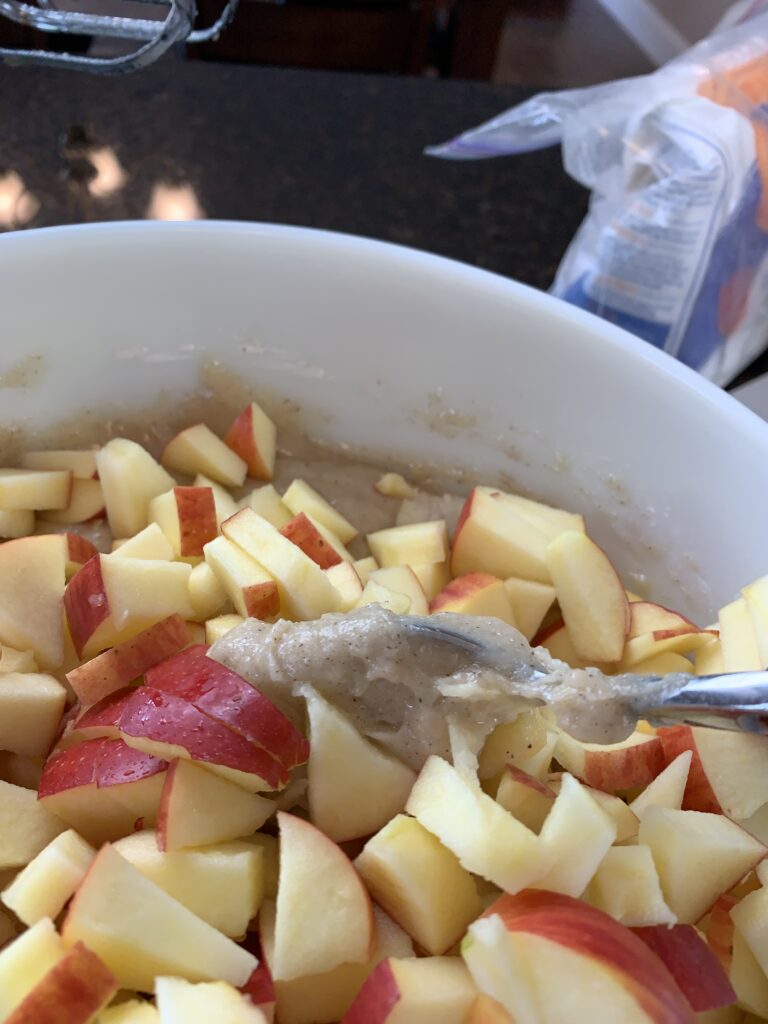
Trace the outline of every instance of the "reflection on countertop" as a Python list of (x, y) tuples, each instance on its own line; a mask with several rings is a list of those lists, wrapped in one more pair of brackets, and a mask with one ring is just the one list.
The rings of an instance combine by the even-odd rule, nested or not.
[(586, 209), (585, 193), (563, 173), (557, 149), (506, 160), (457, 165), (424, 157), (423, 147), (493, 115), (528, 94), (523, 89), (478, 83), (250, 67), (186, 61), (171, 56), (139, 74), (107, 79), (38, 69), (0, 68), (0, 230), (115, 219), (209, 217), (299, 224), (372, 236), (458, 258), (541, 287), (548, 287), (556, 266)]

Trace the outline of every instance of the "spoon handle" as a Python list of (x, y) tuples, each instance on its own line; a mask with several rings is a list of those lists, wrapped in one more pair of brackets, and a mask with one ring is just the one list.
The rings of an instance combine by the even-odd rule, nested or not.
[(734, 731), (768, 734), (768, 671), (752, 671), (689, 678), (679, 691), (655, 706), (645, 709), (646, 718), (655, 724), (682, 724), (701, 725)]

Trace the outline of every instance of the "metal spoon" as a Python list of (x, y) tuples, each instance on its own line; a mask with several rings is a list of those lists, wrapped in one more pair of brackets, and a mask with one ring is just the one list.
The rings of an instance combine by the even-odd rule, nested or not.
[[(678, 672), (668, 676), (627, 674), (603, 677), (608, 681), (614, 680), (617, 686), (630, 680), (640, 693), (646, 686), (650, 695), (664, 688), (664, 683), (674, 684), (674, 692), (662, 700), (643, 705), (641, 700), (632, 703), (638, 715), (655, 724), (688, 724), (742, 732), (768, 734), (768, 671), (751, 671), (702, 676)], [(515, 670), (519, 664), (519, 654), (512, 661), (503, 645), (484, 642), (455, 628), (450, 628), (429, 618), (403, 615), (401, 622), (408, 631), (467, 651), (477, 660), (503, 675)], [(532, 677), (546, 678), (550, 672), (533, 662)]]

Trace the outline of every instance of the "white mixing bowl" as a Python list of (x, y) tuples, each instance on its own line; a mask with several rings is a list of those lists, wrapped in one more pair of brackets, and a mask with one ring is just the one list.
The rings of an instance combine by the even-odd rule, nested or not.
[(587, 513), (590, 527), (623, 572), (647, 576), (647, 593), (704, 620), (740, 586), (768, 569), (768, 426), (731, 398), (655, 349), (608, 324), (537, 291), (462, 264), (363, 239), (284, 227), (206, 222), (191, 224), (125, 223), (15, 233), (0, 237), (0, 413), (2, 425), (47, 426), (86, 408), (115, 412), (181, 397), (198, 386), (200, 364), (213, 356), (259, 389), (280, 393), (301, 405), (305, 428), (316, 438), (444, 466), (465, 468), (479, 481), (507, 482), (532, 495)]

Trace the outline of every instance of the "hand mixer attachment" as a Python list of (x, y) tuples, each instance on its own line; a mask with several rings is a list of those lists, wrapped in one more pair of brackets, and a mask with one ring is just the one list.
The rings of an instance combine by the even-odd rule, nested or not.
[(14, 49), (0, 46), (0, 63), (11, 65), (29, 64), (105, 73), (122, 73), (137, 70), (153, 62), (177, 42), (200, 43), (216, 38), (234, 16), (238, 0), (228, 0), (215, 24), (205, 28), (195, 28), (197, 13), (195, 0), (140, 0), (152, 8), (168, 8), (163, 19), (134, 17), (134, 4), (125, 4), (127, 15), (96, 14), (74, 9), (58, 10), (55, 0), (38, 0), (28, 3), (17, 0), (0, 0), (0, 15), (23, 26), (52, 34), (89, 36), (125, 40), (135, 44), (130, 52), (114, 56), (100, 56), (33, 49)]

